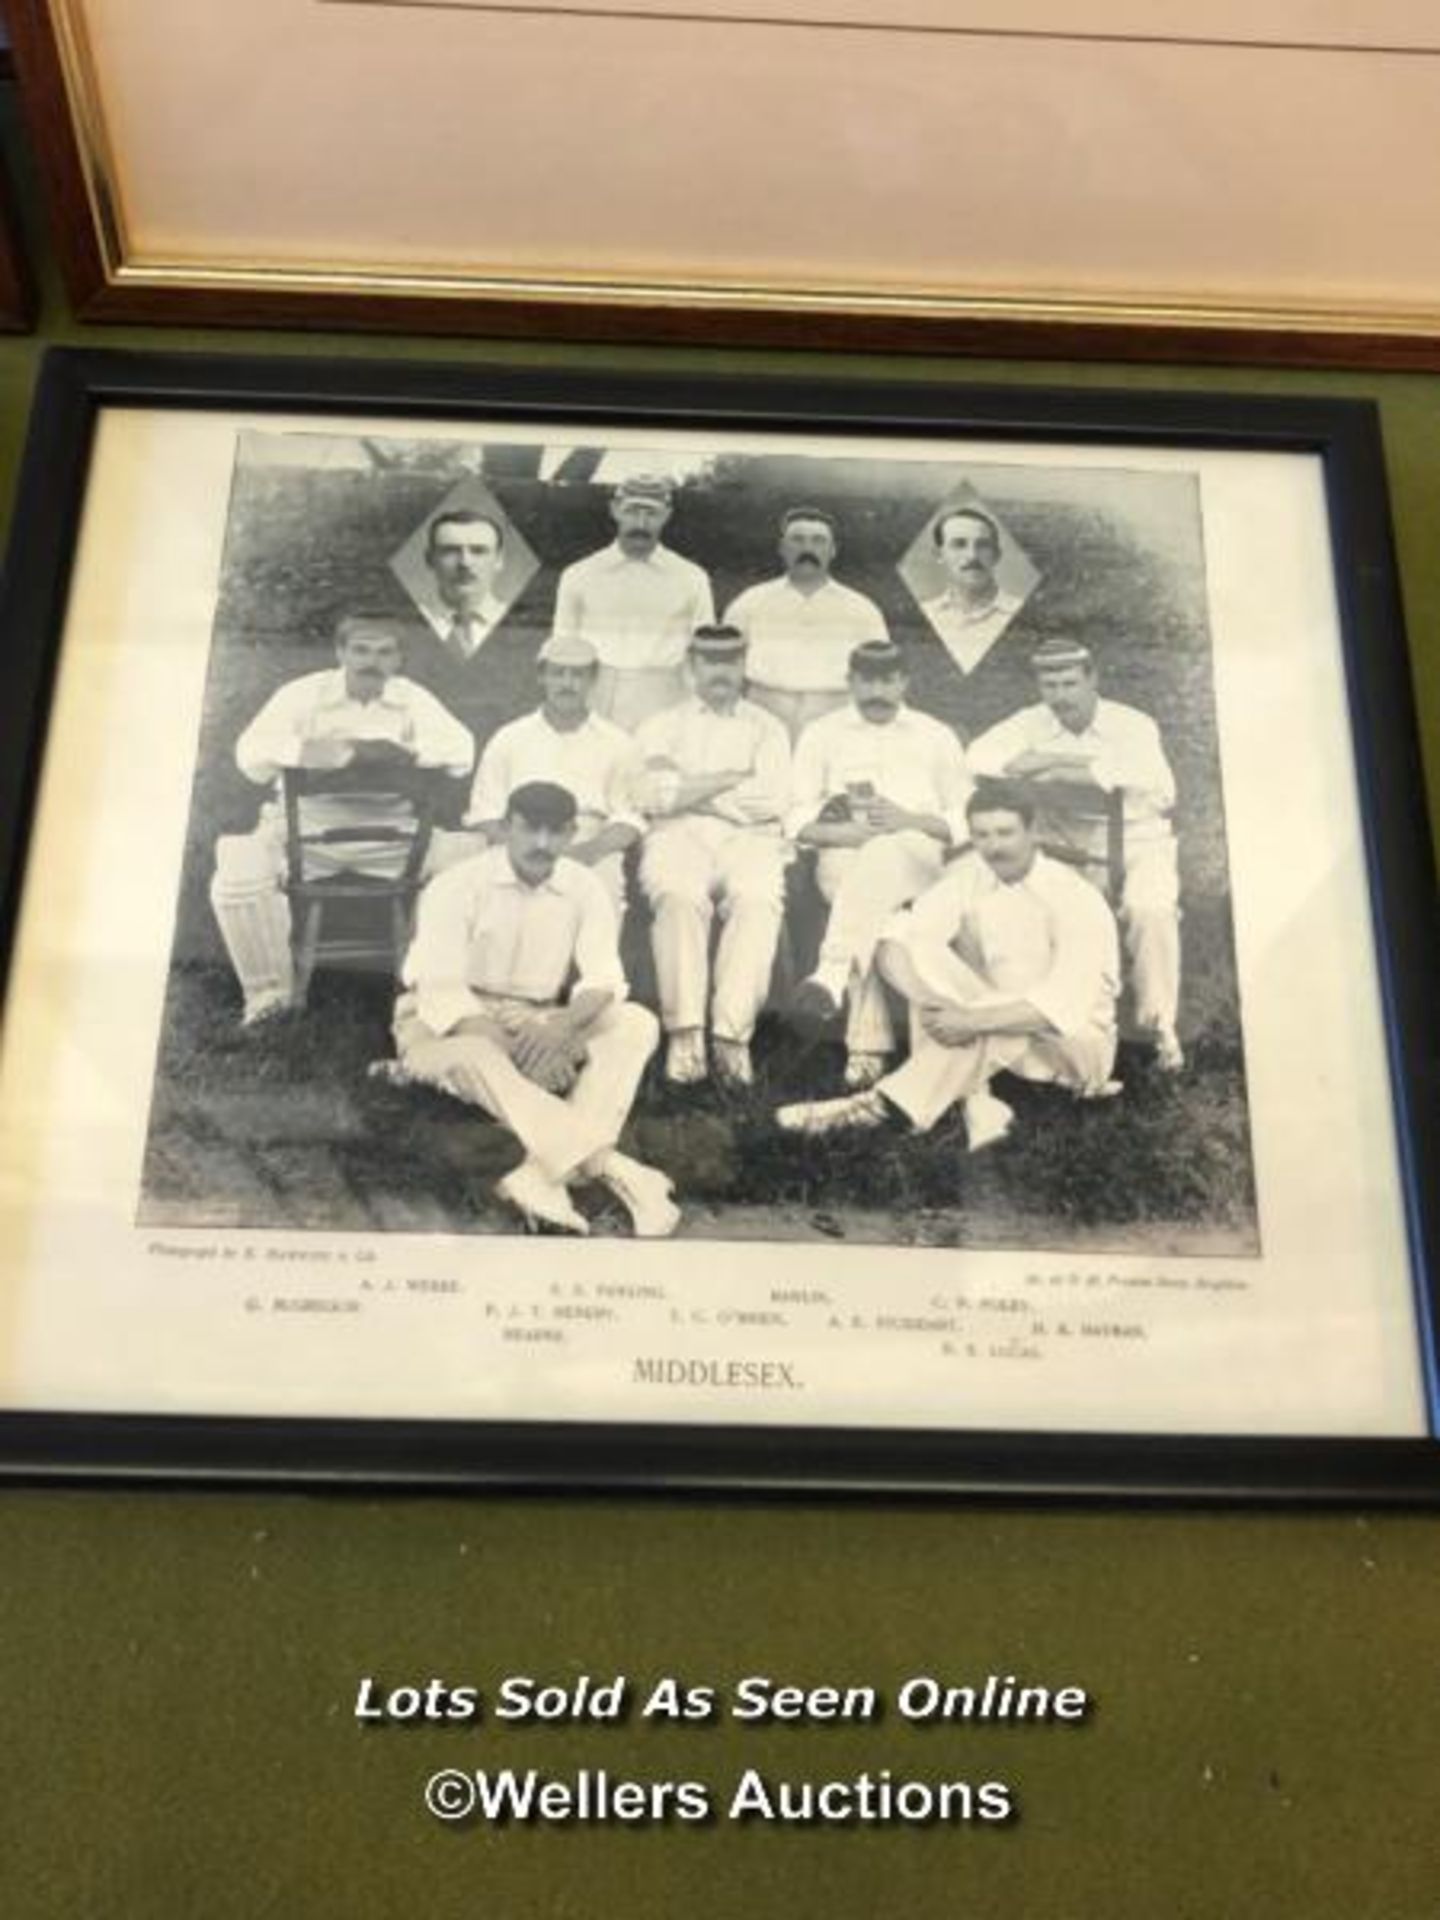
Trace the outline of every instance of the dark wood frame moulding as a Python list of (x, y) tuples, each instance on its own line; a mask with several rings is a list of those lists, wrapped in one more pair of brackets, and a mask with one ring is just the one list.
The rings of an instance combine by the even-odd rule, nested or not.
[(27, 332), (33, 327), (35, 312), (35, 293), (33, 280), (23, 245), (22, 231), (15, 209), (8, 179), (0, 168), (0, 330), (11, 332)]
[(662, 303), (600, 286), (592, 295), (479, 292), (471, 296), (358, 287), (298, 287), (280, 283), (188, 284), (177, 273), (151, 278), (110, 257), (120, 243), (105, 238), (121, 232), (118, 207), (98, 205), (106, 189), (92, 189), (72, 113), (54, 22), (47, 0), (7, 0), (13, 59), (64, 278), (76, 316), (85, 321), (198, 327), (269, 327), (581, 341), (944, 354), (978, 357), (1440, 371), (1440, 330), (1295, 323), (1293, 314), (1233, 322), (1189, 314), (1183, 302), (1164, 320), (924, 311), (847, 311), (839, 305), (807, 305), (801, 292), (791, 304), (703, 295)]
[(734, 377), (620, 375), (455, 366), (53, 349), (41, 373), (0, 600), (8, 656), (0, 718), (0, 995), (13, 945), (54, 679), (96, 424), (105, 408), (225, 408), (424, 418), (711, 426), (760, 431), (915, 433), (1309, 453), (1323, 458), (1333, 546), (1348, 558), (1335, 580), (1397, 1139), (1397, 1169), (1410, 1238), (1417, 1343), (1428, 1408), (1428, 1437), (1392, 1439), (772, 1427), (396, 1419), (229, 1417), (0, 1411), (0, 1475), (153, 1481), (688, 1491), (903, 1493), (1267, 1502), (1440, 1503), (1440, 1006), (1433, 987), (1437, 904), (1417, 731), (1391, 548), (1383, 462), (1375, 410), (1367, 403), (1308, 398)]
[[(24, 237), (7, 168), (0, 159), (0, 331), (25, 332), (33, 327), (36, 308), (35, 286), (26, 251)], [(13, 79), (11, 50), (7, 44), (0, 43), (0, 84)]]

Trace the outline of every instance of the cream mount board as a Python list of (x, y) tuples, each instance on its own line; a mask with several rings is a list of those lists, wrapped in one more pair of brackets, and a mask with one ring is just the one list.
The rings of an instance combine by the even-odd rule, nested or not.
[(14, 9), (18, 61), (29, 105), (57, 157), (55, 191), (88, 228), (70, 247), (72, 288), (101, 317), (247, 318), (246, 302), (292, 320), (309, 302), (366, 325), (414, 324), (576, 331), (909, 344), (971, 344), (967, 329), (1046, 328), (1127, 336), (1269, 336), (1259, 358), (1321, 358), (1284, 337), (1440, 342), (1440, 178), (1432, 159), (1440, 109), (1440, 31), (1428, 6), (1220, 5), (1199, 18), (1179, 8), (952, 5), (908, 0), (882, 16), (871, 0), (632, 0), (515, 6), (479, 0), (250, 0), (24, 0)]

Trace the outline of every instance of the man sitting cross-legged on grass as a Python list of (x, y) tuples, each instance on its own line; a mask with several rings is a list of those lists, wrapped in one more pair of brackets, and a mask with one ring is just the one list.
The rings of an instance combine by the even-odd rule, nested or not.
[(1109, 1078), (1115, 1055), (1119, 957), (1116, 922), (1103, 896), (1076, 873), (1038, 850), (1032, 803), (1024, 790), (995, 781), (980, 785), (966, 805), (974, 851), (958, 859), (912, 907), (889, 920), (879, 942), (877, 964), (911, 1005), (910, 1059), (871, 1088), (844, 1098), (785, 1106), (775, 1116), (782, 1129), (811, 1135), (905, 1118), (917, 1132), (931, 1129), (958, 1100), (962, 1102), (972, 1152), (1006, 1136), (1014, 1119), (1010, 1107), (989, 1092), (989, 1081), (1002, 1069), (1028, 1080), (1057, 1083), (1083, 1097), (1101, 1097), (1119, 1090)]
[(952, 730), (904, 703), (908, 680), (900, 650), (887, 641), (864, 642), (850, 655), (850, 700), (845, 707), (811, 722), (801, 734), (794, 756), (790, 829), (799, 846), (817, 849), (816, 884), (830, 908), (817, 969), (795, 992), (794, 1012), (807, 1023), (831, 1018), (848, 1002), (846, 1085), (870, 1085), (883, 1073), (895, 1043), (886, 996), (873, 967), (875, 940), (889, 915), (921, 893), (940, 875), (948, 850), (965, 838), (964, 806), (970, 787), (964, 755)]
[(609, 1187), (628, 1209), (638, 1237), (671, 1234), (680, 1220), (667, 1176), (616, 1149), (644, 1067), (658, 1043), (658, 1025), (652, 1013), (630, 1002), (617, 948), (615, 914), (602, 884), (589, 869), (563, 856), (576, 827), (576, 803), (568, 789), (532, 780), (509, 795), (503, 843), (447, 869), (421, 895), (416, 936), (406, 961), (394, 1025), (400, 1077), (426, 1082), (495, 1116), (521, 1140), (527, 1156), (495, 1189), (529, 1221), (584, 1234), (589, 1226), (567, 1192), (572, 1183), (594, 1179)]

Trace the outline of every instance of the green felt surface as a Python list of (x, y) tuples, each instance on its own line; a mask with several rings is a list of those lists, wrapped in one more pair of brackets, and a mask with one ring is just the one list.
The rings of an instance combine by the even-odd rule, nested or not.
[[(483, 1916), (635, 1920), (976, 1915), (1032, 1920), (1427, 1920), (1440, 1913), (1440, 1520), (1362, 1512), (1314, 1515), (811, 1502), (353, 1498), (220, 1493), (9, 1490), (0, 1495), (0, 1917), (10, 1920), (149, 1920), (149, 1916)], [(958, 1683), (993, 1671), (1089, 1689), (1098, 1705), (1084, 1726), (919, 1729), (898, 1721), (791, 1729), (656, 1726), (360, 1728), (352, 1713), (358, 1679), (492, 1683), (505, 1675), (679, 1677), (725, 1687), (747, 1673), (893, 1689), (927, 1671)], [(1010, 1782), (1022, 1812), (1008, 1827), (593, 1827), (445, 1831), (422, 1813), (421, 1784), (433, 1768), (499, 1765), (706, 1781), (721, 1805), (744, 1767), (815, 1781), (862, 1772)], [(932, 376), (1363, 395), (1381, 403), (1434, 819), (1440, 822), (1440, 378), (830, 359), (826, 367), (906, 380)], [(41, 347), (54, 341), (541, 364), (785, 367), (795, 359), (239, 333), (199, 336), (75, 326), (42, 259), (46, 303), (39, 336), (0, 343), (0, 502), (7, 503)]]

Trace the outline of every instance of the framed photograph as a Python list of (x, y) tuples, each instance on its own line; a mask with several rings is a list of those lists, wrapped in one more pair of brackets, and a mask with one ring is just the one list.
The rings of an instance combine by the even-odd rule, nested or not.
[(186, 324), (346, 325), (369, 329), (1157, 359), (1440, 367), (1440, 203), (1432, 141), (1440, 100), (1440, 29), (1424, 0), (1372, 0), (1367, 9), (1318, 9), (1304, 0), (1216, 0), (1204, 11), (1112, 0), (747, 0), (246, 0), (11, 0), (15, 60), (73, 302), (83, 318)]
[(1326, 400), (555, 374), (54, 351), (41, 380), (6, 576), (1, 798), (8, 968), (0, 1075), (0, 1290), (6, 1334), (0, 1448), (12, 1470), (628, 1485), (758, 1485), (1429, 1498), (1439, 1488), (1434, 1307), (1440, 1256), (1435, 889), (1374, 410)]

